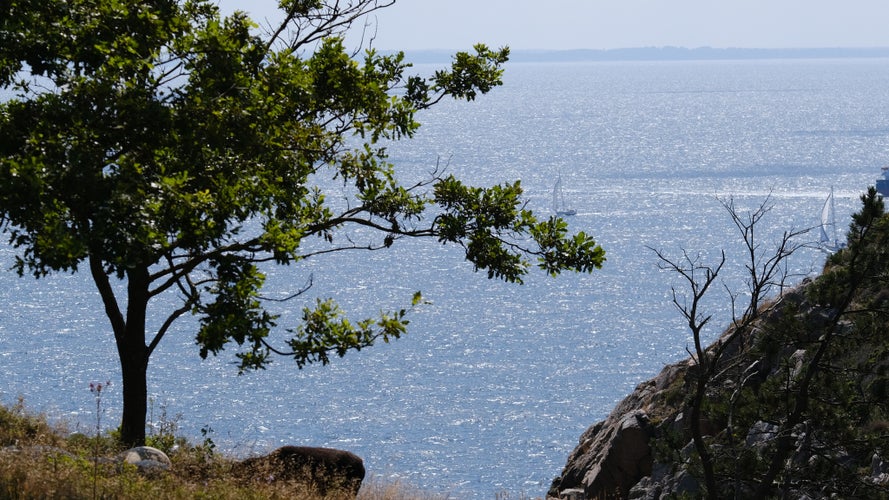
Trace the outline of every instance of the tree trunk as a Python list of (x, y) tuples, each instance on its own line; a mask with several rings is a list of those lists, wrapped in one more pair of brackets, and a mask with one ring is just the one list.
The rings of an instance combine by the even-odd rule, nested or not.
[(99, 292), (114, 333), (122, 373), (123, 403), (122, 420), (120, 430), (122, 443), (129, 446), (139, 446), (144, 444), (147, 409), (147, 370), (150, 353), (145, 341), (145, 335), (147, 306), (150, 296), (149, 290), (150, 278), (147, 266), (136, 266), (127, 271), (127, 313), (125, 319), (122, 313), (105, 267), (100, 259), (94, 256), (99, 252), (91, 252), (89, 261), (91, 274)]
[(149, 277), (147, 268), (138, 267), (127, 272), (128, 279), (127, 296), (127, 312), (126, 325), (122, 335), (116, 335), (118, 352), (122, 373), (123, 397), (123, 412), (121, 426), (121, 441), (125, 446), (144, 446), (147, 409), (147, 382), (148, 350), (145, 342), (146, 312), (149, 295), (148, 291)]
[[(120, 431), (120, 437), (123, 444), (130, 447), (145, 445), (145, 429), (147, 410), (147, 359), (145, 355), (146, 348), (143, 342), (139, 343), (137, 339), (125, 339), (124, 342), (118, 342), (118, 350), (122, 374), (123, 400), (123, 410)], [(128, 330), (126, 337), (138, 337), (138, 335), (131, 335)]]
[[(713, 500), (719, 498), (712, 457), (708, 445), (704, 440), (701, 426), (702, 418), (702, 407), (708, 386), (712, 379), (711, 364), (716, 361), (709, 359), (705, 351), (698, 349), (697, 378), (695, 392), (693, 396), (689, 418), (689, 428), (695, 448), (700, 458), (706, 489), (706, 499)], [(699, 346), (700, 332), (696, 330), (695, 335), (696, 342)]]

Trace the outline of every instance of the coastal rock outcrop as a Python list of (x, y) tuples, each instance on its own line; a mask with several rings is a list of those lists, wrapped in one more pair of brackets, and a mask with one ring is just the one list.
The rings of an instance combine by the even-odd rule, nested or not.
[(652, 421), (652, 415), (663, 422), (664, 416), (674, 422), (677, 413), (664, 404), (666, 391), (671, 390), (687, 369), (687, 362), (666, 366), (657, 377), (638, 385), (632, 393), (619, 403), (606, 419), (592, 426), (581, 436), (579, 444), (571, 454), (561, 475), (554, 480), (548, 494), (549, 498), (578, 497), (577, 490), (584, 491), (584, 498), (628, 498), (631, 489), (643, 478), (651, 475), (655, 464), (650, 442), (658, 431), (657, 427)]
[[(708, 384), (698, 429), (708, 451), (718, 496), (748, 498), (775, 495), (790, 498), (817, 498), (836, 497), (889, 498), (889, 463), (883, 457), (889, 446), (889, 424), (885, 418), (889, 388), (889, 312), (876, 311), (866, 302), (879, 294), (863, 294), (855, 311), (863, 311), (848, 320), (820, 300), (824, 293), (807, 281), (761, 308), (757, 319), (742, 332), (728, 330), (706, 350), (717, 360)], [(665, 367), (655, 378), (639, 384), (605, 419), (586, 429), (546, 496), (558, 500), (695, 498), (707, 493), (701, 459), (690, 429), (691, 402), (701, 367), (691, 358)]]

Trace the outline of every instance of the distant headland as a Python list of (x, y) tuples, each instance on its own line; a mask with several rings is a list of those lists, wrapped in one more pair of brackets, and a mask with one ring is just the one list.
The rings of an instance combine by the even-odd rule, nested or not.
[[(584, 62), (607, 61), (672, 61), (695, 60), (742, 60), (765, 59), (823, 59), (846, 58), (889, 58), (889, 47), (855, 48), (797, 48), (775, 49), (743, 48), (714, 48), (710, 47), (688, 48), (667, 46), (669, 47), (653, 47), (610, 49), (601, 50), (591, 49), (563, 50), (512, 50), (510, 58), (511, 62), (517, 63), (528, 62)], [(410, 50), (405, 52), (408, 60), (417, 63), (448, 63), (456, 50)]]

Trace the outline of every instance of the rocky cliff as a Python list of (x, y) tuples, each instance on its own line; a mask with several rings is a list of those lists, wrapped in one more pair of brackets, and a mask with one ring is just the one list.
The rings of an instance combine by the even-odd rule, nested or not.
[[(850, 237), (850, 248), (830, 258), (822, 275), (759, 307), (755, 320), (740, 329), (730, 328), (706, 351), (714, 369), (704, 371), (695, 358), (665, 367), (656, 377), (640, 384), (608, 416), (584, 432), (561, 474), (553, 482), (547, 498), (583, 499), (732, 498), (889, 498), (889, 221), (881, 216)], [(705, 387), (695, 419), (695, 392), (700, 386)]]

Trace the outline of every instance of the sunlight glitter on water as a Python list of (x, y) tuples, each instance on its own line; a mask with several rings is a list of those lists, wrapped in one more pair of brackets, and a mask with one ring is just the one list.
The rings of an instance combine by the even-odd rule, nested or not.
[[(857, 197), (876, 176), (889, 150), (889, 64), (875, 62), (788, 61), (784, 66), (750, 61), (735, 63), (516, 65), (508, 69), (506, 86), (472, 104), (450, 103), (418, 118), (425, 124), (415, 141), (391, 150), (393, 163), (406, 169), (405, 181), (423, 177), (439, 158), (450, 159), (450, 174), (482, 186), (520, 177), (532, 210), (549, 215), (553, 177), (558, 173), (567, 179), (566, 192), (579, 211), (568, 227), (592, 234), (608, 251), (606, 266), (590, 275), (529, 276), (522, 288), (485, 279), (464, 262), (459, 250), (432, 242), (400, 241), (388, 252), (335, 255), (269, 274), (270, 293), (284, 296), (314, 276), (311, 297), (334, 297), (355, 318), (404, 307), (417, 289), (431, 302), (410, 313), (410, 333), (399, 341), (350, 354), (328, 366), (299, 369), (280, 359), (266, 371), (237, 377), (231, 353), (199, 363), (194, 339), (194, 319), (182, 322), (158, 348), (150, 370), (152, 397), (174, 414), (182, 413), (181, 432), (198, 440), (200, 428), (209, 425), (220, 449), (243, 455), (290, 443), (335, 446), (359, 453), (374, 474), (463, 498), (490, 498), (497, 490), (521, 488), (541, 496), (586, 427), (603, 418), (619, 399), (666, 363), (685, 358), (689, 337), (669, 300), (673, 276), (659, 270), (650, 246), (675, 256), (684, 248), (709, 260), (738, 240), (717, 196), (730, 196), (746, 211), (772, 194), (771, 237), (784, 229), (812, 227), (830, 186), (834, 186), (838, 213), (847, 216), (857, 208)], [(114, 346), (97, 297), (85, 275), (55, 276), (37, 281), (0, 274), (0, 374), (8, 384), (1, 397), (8, 403), (20, 394), (38, 410), (88, 421), (93, 411), (88, 382), (119, 378)], [(824, 260), (819, 252), (803, 252), (794, 263), (801, 276), (816, 271)], [(108, 422), (120, 418), (120, 387), (113, 384), (106, 405)], [(731, 287), (743, 286), (741, 261), (732, 255), (725, 275)], [(293, 321), (303, 304), (287, 304), (284, 321)], [(9, 267), (13, 252), (0, 246), (0, 264)], [(726, 325), (728, 312), (719, 308), (715, 325)]]

